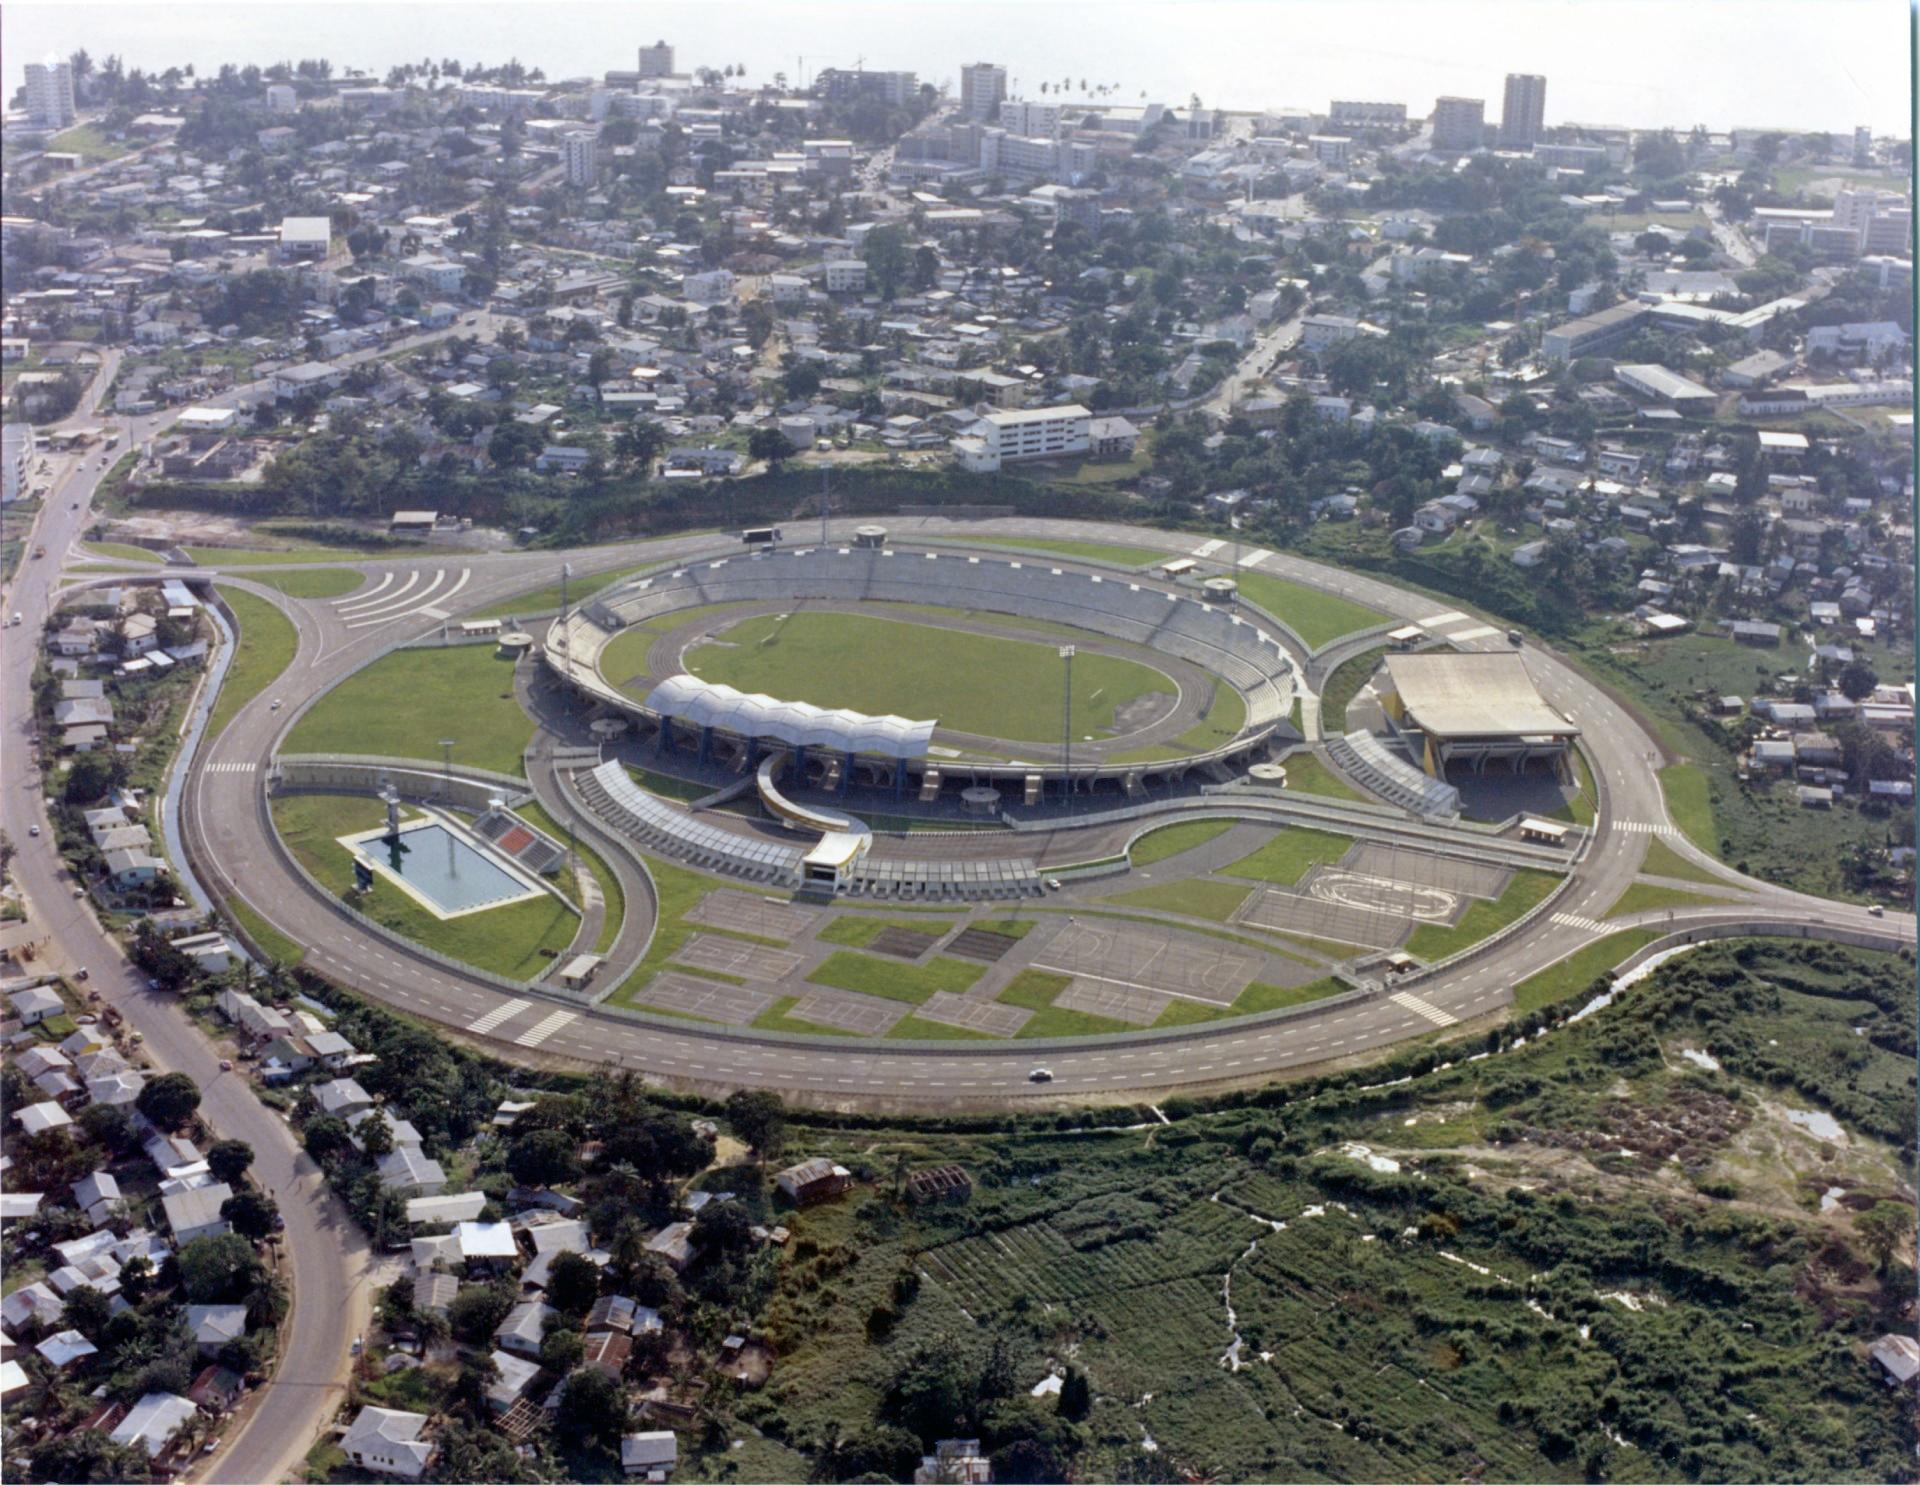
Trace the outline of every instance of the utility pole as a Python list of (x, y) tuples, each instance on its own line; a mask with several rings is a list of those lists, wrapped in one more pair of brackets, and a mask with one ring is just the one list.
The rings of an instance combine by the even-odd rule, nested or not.
[(822, 483), (820, 501), (821, 527), (820, 532), (820, 541), (823, 548), (828, 544), (828, 526), (830, 506), (830, 468), (823, 465), (822, 472)]
[(568, 611), (567, 586), (571, 573), (571, 562), (563, 562), (561, 570), (561, 599), (560, 614), (557, 622), (561, 628), (561, 641), (564, 657), (566, 685), (563, 689), (567, 700), (565, 704), (570, 706), (572, 693), (572, 666), (570, 640), (566, 626)]
[(446, 780), (444, 788), (445, 797), (451, 800), (453, 778), (451, 766), (451, 750), (455, 740), (450, 738), (442, 738), (439, 743), (443, 753), (443, 769)]
[(1063, 746), (1062, 755), (1063, 777), (1063, 789), (1070, 808), (1072, 790), (1071, 775), (1072, 727), (1071, 704), (1072, 693), (1071, 678), (1071, 665), (1077, 649), (1073, 644), (1060, 646), (1058, 653), (1064, 664), (1063, 705)]

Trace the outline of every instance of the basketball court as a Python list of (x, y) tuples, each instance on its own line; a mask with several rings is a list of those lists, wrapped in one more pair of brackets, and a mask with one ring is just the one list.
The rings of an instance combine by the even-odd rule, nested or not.
[(684, 915), (686, 920), (706, 926), (753, 934), (757, 936), (790, 940), (803, 936), (813, 928), (821, 915), (820, 910), (773, 901), (739, 891), (718, 890), (711, 893), (692, 910)]
[(1057, 1007), (1121, 1021), (1136, 1026), (1147, 1026), (1155, 1022), (1176, 997), (1156, 991), (1081, 978), (1077, 978), (1054, 998), (1053, 1004)]
[(1015, 1036), (1033, 1014), (1030, 1009), (944, 992), (937, 992), (914, 1010), (915, 1015), (927, 1020), (1003, 1038)]
[(1495, 900), (1501, 895), (1511, 875), (1505, 867), (1466, 861), (1427, 852), (1397, 850), (1379, 842), (1360, 842), (1338, 863), (1340, 868), (1356, 873), (1438, 888), (1453, 894)]
[(1230, 1004), (1253, 978), (1265, 957), (1188, 934), (1152, 934), (1128, 927), (1070, 923), (1036, 952), (1033, 968), (1138, 990), (1166, 992), (1219, 1005)]
[(814, 990), (801, 996), (787, 1013), (789, 1017), (869, 1036), (882, 1036), (913, 1008), (905, 1004), (857, 994), (838, 995)]
[(802, 962), (802, 956), (792, 952), (708, 934), (697, 934), (672, 955), (675, 963), (765, 983), (777, 982), (793, 973)]

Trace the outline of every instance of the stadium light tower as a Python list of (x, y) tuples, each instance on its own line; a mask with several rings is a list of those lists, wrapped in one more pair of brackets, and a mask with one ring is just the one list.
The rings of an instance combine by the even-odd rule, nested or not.
[(1070, 808), (1072, 788), (1071, 783), (1071, 749), (1072, 733), (1071, 700), (1072, 696), (1071, 669), (1076, 650), (1074, 644), (1060, 646), (1058, 653), (1064, 664), (1063, 705), (1063, 789)]

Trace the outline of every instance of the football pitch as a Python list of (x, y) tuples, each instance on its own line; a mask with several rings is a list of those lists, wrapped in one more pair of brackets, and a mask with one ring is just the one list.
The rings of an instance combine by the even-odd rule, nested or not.
[[(947, 729), (1018, 742), (1058, 743), (1064, 669), (1056, 645), (943, 628), (933, 624), (833, 612), (804, 612), (745, 619), (686, 652), (687, 670), (704, 680), (826, 707), (936, 720)], [(1143, 698), (1156, 698), (1122, 721), (1127, 731), (1165, 714), (1179, 694), (1176, 683), (1161, 671), (1128, 659), (1082, 652), (1073, 663), (1073, 725), (1075, 740), (1108, 735), (1116, 729), (1116, 712)]]

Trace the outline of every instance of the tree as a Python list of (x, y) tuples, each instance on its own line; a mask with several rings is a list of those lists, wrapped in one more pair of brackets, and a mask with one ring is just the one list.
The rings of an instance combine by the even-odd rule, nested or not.
[(496, 1283), (487, 1285), (471, 1285), (461, 1289), (448, 1306), (448, 1321), (453, 1338), (470, 1345), (482, 1345), (488, 1342), (517, 1299), (517, 1289), (509, 1283)]
[(231, 1196), (221, 1205), (221, 1215), (237, 1233), (256, 1242), (264, 1239), (276, 1230), (278, 1215), (277, 1204), (269, 1194), (253, 1188), (247, 1188)]
[(316, 1160), (324, 1163), (343, 1152), (351, 1152), (353, 1148), (350, 1132), (344, 1121), (332, 1115), (322, 1115), (308, 1122), (302, 1135), (306, 1152)]
[(785, 1141), (786, 1112), (783, 1100), (777, 1093), (765, 1090), (740, 1090), (726, 1100), (725, 1115), (732, 1130), (757, 1155), (764, 1159), (774, 1155)]
[(637, 417), (614, 434), (613, 451), (617, 459), (648, 471), (665, 446), (665, 434), (660, 425), (650, 419)]
[(90, 1485), (94, 1482), (146, 1482), (152, 1479), (149, 1458), (144, 1447), (116, 1445), (106, 1432), (95, 1430), (77, 1430), (34, 1447), (28, 1464), (32, 1480), (72, 1485)]
[(375, 1160), (391, 1153), (395, 1147), (392, 1127), (383, 1113), (365, 1120), (358, 1126), (357, 1133), (363, 1153)]
[(599, 1370), (581, 1370), (569, 1376), (559, 1407), (557, 1421), (562, 1437), (583, 1441), (588, 1447), (606, 1450), (616, 1449), (630, 1422), (630, 1410), (625, 1389), (621, 1381)]
[(138, 1111), (163, 1130), (177, 1131), (191, 1119), (201, 1102), (200, 1090), (189, 1075), (176, 1072), (163, 1075), (143, 1085), (135, 1101)]
[(738, 1202), (711, 1202), (698, 1213), (693, 1222), (693, 1234), (699, 1245), (717, 1253), (731, 1253), (743, 1250), (752, 1242), (752, 1219)]
[(104, 797), (120, 782), (121, 770), (117, 756), (104, 753), (85, 752), (75, 756), (66, 778), (63, 793), (68, 804), (90, 805)]
[(775, 469), (794, 451), (782, 430), (763, 427), (754, 429), (749, 437), (748, 452), (751, 458), (766, 461), (769, 466)]
[(599, 1270), (593, 1262), (578, 1253), (564, 1252), (557, 1255), (551, 1264), (546, 1291), (547, 1301), (565, 1315), (585, 1315), (599, 1295)]
[[(795, 364), (784, 373), (784, 386), (789, 398), (796, 401), (811, 398), (819, 391), (821, 383), (820, 371), (809, 362), (802, 361)], [(82, 754), (82, 758), (96, 756), (91, 754)]]
[(1851, 700), (1858, 702), (1872, 695), (1879, 683), (1877, 674), (1869, 663), (1860, 659), (1856, 659), (1843, 666), (1836, 677), (1841, 692)]
[(216, 1180), (234, 1186), (239, 1183), (255, 1159), (251, 1145), (243, 1141), (230, 1139), (216, 1141), (209, 1149), (206, 1157), (210, 1172)]
[(541, 1128), (515, 1141), (507, 1156), (507, 1170), (521, 1185), (549, 1187), (563, 1183), (577, 1177), (579, 1166), (575, 1143), (563, 1130)]
[(252, 1247), (244, 1238), (232, 1233), (195, 1238), (182, 1248), (176, 1258), (184, 1291), (191, 1304), (241, 1303), (264, 1274)]
[(1058, 1410), (1061, 1416), (1076, 1421), (1084, 1419), (1090, 1410), (1091, 1404), (1090, 1386), (1086, 1375), (1079, 1368), (1070, 1366), (1064, 1378), (1059, 1398)]
[(91, 1341), (98, 1342), (112, 1319), (112, 1301), (104, 1292), (89, 1285), (81, 1285), (68, 1295), (62, 1311), (62, 1324), (67, 1328), (76, 1330)]
[(584, 1355), (584, 1340), (578, 1331), (564, 1326), (551, 1329), (543, 1336), (539, 1350), (539, 1358), (543, 1367), (557, 1375), (565, 1376), (580, 1364)]
[(1909, 1238), (1915, 1226), (1915, 1213), (1908, 1203), (1884, 1200), (1858, 1214), (1854, 1220), (1855, 1231), (1875, 1262), (1878, 1272), (1885, 1276), (1889, 1271), (1897, 1253), (1911, 1261), (1913, 1255), (1909, 1248)]
[(132, 1125), (125, 1109), (117, 1105), (94, 1103), (83, 1109), (76, 1122), (91, 1143), (110, 1153), (116, 1153), (126, 1148), (131, 1139)]

